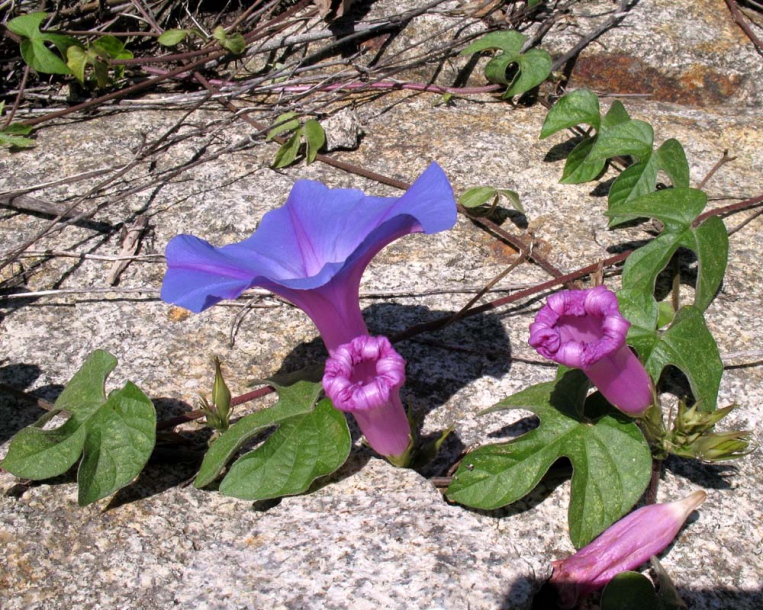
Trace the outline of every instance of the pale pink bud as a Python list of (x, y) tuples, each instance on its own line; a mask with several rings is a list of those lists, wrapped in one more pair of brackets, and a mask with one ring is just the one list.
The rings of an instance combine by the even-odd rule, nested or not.
[(688, 517), (706, 498), (706, 492), (699, 490), (684, 499), (670, 503), (647, 505), (629, 514), (606, 530), (592, 542), (567, 559), (554, 562), (554, 571), (550, 581), (559, 591), (562, 608), (573, 608), (579, 596), (601, 588), (619, 573), (634, 569), (662, 551), (672, 542)]

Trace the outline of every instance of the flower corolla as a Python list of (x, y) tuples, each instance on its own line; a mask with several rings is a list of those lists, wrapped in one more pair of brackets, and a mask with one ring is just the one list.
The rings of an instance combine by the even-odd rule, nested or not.
[(265, 214), (256, 232), (243, 242), (217, 247), (192, 235), (180, 235), (172, 239), (166, 249), (167, 269), (161, 292), (162, 299), (198, 313), (223, 299), (234, 299), (247, 289), (257, 286), (267, 289), (288, 300), (307, 313), (316, 325), (330, 353), (339, 346), (367, 333), (358, 301), (360, 279), (365, 268), (376, 254), (395, 239), (411, 233), (435, 233), (452, 227), (456, 219), (456, 205), (451, 187), (442, 169), (433, 162), (400, 198), (371, 197), (356, 189), (332, 189), (318, 182), (303, 180), (296, 182), (285, 204)]
[(565, 290), (551, 295), (530, 326), (529, 344), (545, 357), (566, 366), (583, 370), (605, 398), (624, 413), (636, 417), (643, 415), (653, 402), (652, 383), (647, 371), (625, 342), (630, 323), (620, 314), (616, 295), (602, 285), (588, 290)]

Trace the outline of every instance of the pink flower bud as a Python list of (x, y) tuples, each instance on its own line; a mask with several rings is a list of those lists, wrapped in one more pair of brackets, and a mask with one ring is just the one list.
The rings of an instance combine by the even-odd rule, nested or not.
[(669, 503), (648, 505), (638, 509), (614, 524), (592, 542), (567, 559), (554, 562), (554, 572), (549, 582), (558, 588), (563, 608), (573, 608), (579, 596), (603, 587), (617, 574), (634, 569), (662, 551), (671, 543), (688, 517), (706, 498), (706, 492), (699, 490), (682, 500)]
[(326, 362), (323, 384), (324, 390), (337, 409), (353, 414), (369, 445), (376, 451), (398, 465), (405, 461), (411, 442), (411, 431), (409, 422), (400, 398), (399, 391), (405, 380), (405, 361), (394, 349), (387, 338), (362, 335), (334, 349), (331, 356)]
[(643, 415), (652, 403), (652, 385), (650, 377), (636, 356), (624, 342), (630, 323), (620, 314), (615, 294), (602, 286), (586, 290), (566, 290), (551, 295), (530, 326), (529, 344), (545, 357), (566, 366), (583, 370), (605, 398), (624, 413), (636, 417)]

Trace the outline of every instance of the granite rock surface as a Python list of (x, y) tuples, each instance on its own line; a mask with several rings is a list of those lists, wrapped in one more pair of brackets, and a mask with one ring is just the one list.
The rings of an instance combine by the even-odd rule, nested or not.
[[(446, 503), (429, 477), (391, 467), (357, 443), (349, 462), (313, 493), (257, 506), (186, 485), (198, 466), (197, 456), (182, 445), (164, 445), (143, 474), (111, 499), (79, 508), (74, 473), (29, 486), (0, 471), (0, 608), (6, 610), (215, 608), (356, 609), (527, 609), (555, 560), (574, 552), (565, 528), (570, 485), (563, 479), (546, 481), (516, 505), (486, 514)], [(26, 282), (14, 292), (56, 290), (52, 296), (0, 298), (0, 382), (52, 400), (92, 349), (107, 349), (120, 359), (108, 389), (131, 379), (155, 399), (160, 420), (194, 407), (197, 392), (210, 392), (212, 353), (221, 356), (233, 393), (245, 393), (251, 380), (302, 368), (326, 356), (307, 316), (276, 299), (254, 297), (192, 315), (159, 301), (164, 246), (174, 235), (191, 232), (219, 245), (247, 238), (265, 212), (283, 203), (294, 181), (304, 177), (380, 195), (398, 195), (396, 189), (320, 163), (274, 171), (269, 166), (276, 148), (271, 144), (235, 148), (254, 128), (211, 105), (180, 127), (190, 134), (150, 162), (138, 162), (123, 175), (121, 185), (135, 193), (109, 201), (91, 219), (45, 239), (34, 249), (70, 249), (95, 255), (116, 255), (120, 250), (118, 226), (146, 213), (152, 228), (141, 252), (152, 257), (129, 264), (115, 289), (106, 283), (111, 261), (38, 256), (22, 259)], [(657, 143), (676, 137), (685, 147), (696, 186), (727, 151), (737, 159), (723, 166), (704, 187), (716, 207), (763, 192), (763, 61), (733, 24), (722, 0), (667, 2), (643, 0), (581, 55), (573, 84), (620, 95), (632, 115), (654, 125)], [(399, 91), (353, 107), (364, 134), (357, 150), (332, 152), (338, 159), (409, 183), (434, 160), (444, 168), (457, 192), (482, 183), (518, 191), (527, 215), (506, 214), (503, 228), (533, 239), (535, 248), (564, 273), (607, 257), (626, 244), (650, 238), (647, 225), (608, 231), (601, 186), (559, 184), (568, 134), (537, 139), (546, 112), (541, 106), (513, 107), (485, 94), (435, 106), (431, 95)], [(514, 437), (529, 425), (523, 411), (477, 414), (511, 393), (554, 376), (527, 345), (528, 325), (540, 304), (532, 299), (399, 344), (408, 364), (406, 394), (427, 435), (454, 424), (455, 431), (429, 476), (469, 446)], [(763, 459), (758, 451), (726, 467), (668, 459), (657, 500), (673, 500), (705, 487), (709, 497), (661, 560), (691, 608), (753, 610), (763, 607)], [(371, 332), (391, 334), (461, 308), (477, 290), (517, 259), (517, 252), (462, 216), (452, 232), (410, 236), (388, 247), (368, 268), (361, 287), (364, 314)], [(749, 429), (759, 444), (763, 422), (763, 368), (760, 364), (763, 294), (759, 257), (763, 247), (762, 220), (751, 211), (724, 219), (732, 233), (726, 281), (706, 316), (726, 364), (719, 403), (741, 405), (724, 426)], [(123, 113), (44, 128), (31, 151), (0, 151), (0, 193), (131, 161), (145, 138), (170, 130), (184, 112), (166, 110)], [(544, 37), (544, 45), (558, 57), (618, 3), (584, 2)], [(0, 456), (12, 435), (44, 414), (32, 403), (0, 392)], [(0, 248), (6, 252), (46, 226), (50, 219), (0, 209)], [(98, 176), (35, 190), (35, 198), (65, 203), (98, 185)], [(402, 35), (417, 39), (459, 15), (459, 2), (413, 21)], [(536, 265), (521, 264), (496, 287), (508, 291), (546, 280), (550, 276)], [(203, 443), (204, 431), (190, 423), (178, 429), (184, 438)], [(183, 171), (206, 145), (220, 151)], [(212, 138), (193, 128), (219, 124)], [(378, 2), (373, 11), (395, 11), (394, 3)], [(180, 167), (172, 181), (159, 179)], [(271, 397), (241, 411), (269, 404)], [(475, 71), (471, 84), (483, 84)]]

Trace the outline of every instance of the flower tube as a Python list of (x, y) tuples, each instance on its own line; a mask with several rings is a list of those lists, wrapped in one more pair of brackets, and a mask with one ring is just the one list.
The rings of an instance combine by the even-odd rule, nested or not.
[(308, 314), (317, 327), (329, 352), (367, 332), (359, 306), (359, 285), (364, 269), (377, 253), (394, 240), (410, 233), (435, 233), (452, 227), (456, 220), (456, 205), (451, 187), (442, 169), (433, 162), (400, 198), (370, 197), (355, 189), (331, 189), (318, 182), (304, 180), (296, 182), (285, 204), (265, 214), (256, 232), (243, 242), (218, 247), (191, 235), (180, 235), (171, 240), (166, 249), (167, 267), (160, 298), (198, 313), (223, 299), (234, 299), (247, 289), (257, 286), (270, 290), (288, 300)]
[(653, 401), (651, 380), (646, 370), (625, 342), (630, 323), (620, 314), (615, 294), (602, 285), (588, 290), (566, 290), (551, 295), (530, 326), (529, 344), (545, 357), (569, 367), (582, 369), (591, 381), (608, 401), (628, 415), (638, 417), (644, 414)]
[(395, 351), (387, 338), (362, 335), (335, 349), (326, 363), (323, 384), (324, 390), (337, 409), (353, 414), (369, 445), (376, 451), (398, 466), (405, 465), (412, 442), (410, 425), (398, 392), (405, 381), (405, 360)]
[(664, 550), (674, 539), (688, 517), (706, 498), (706, 492), (698, 490), (682, 500), (669, 503), (648, 505), (638, 509), (614, 524), (592, 542), (567, 559), (554, 562), (554, 570), (550, 581), (559, 591), (562, 608), (573, 608), (579, 596), (601, 588), (619, 573), (634, 569)]

